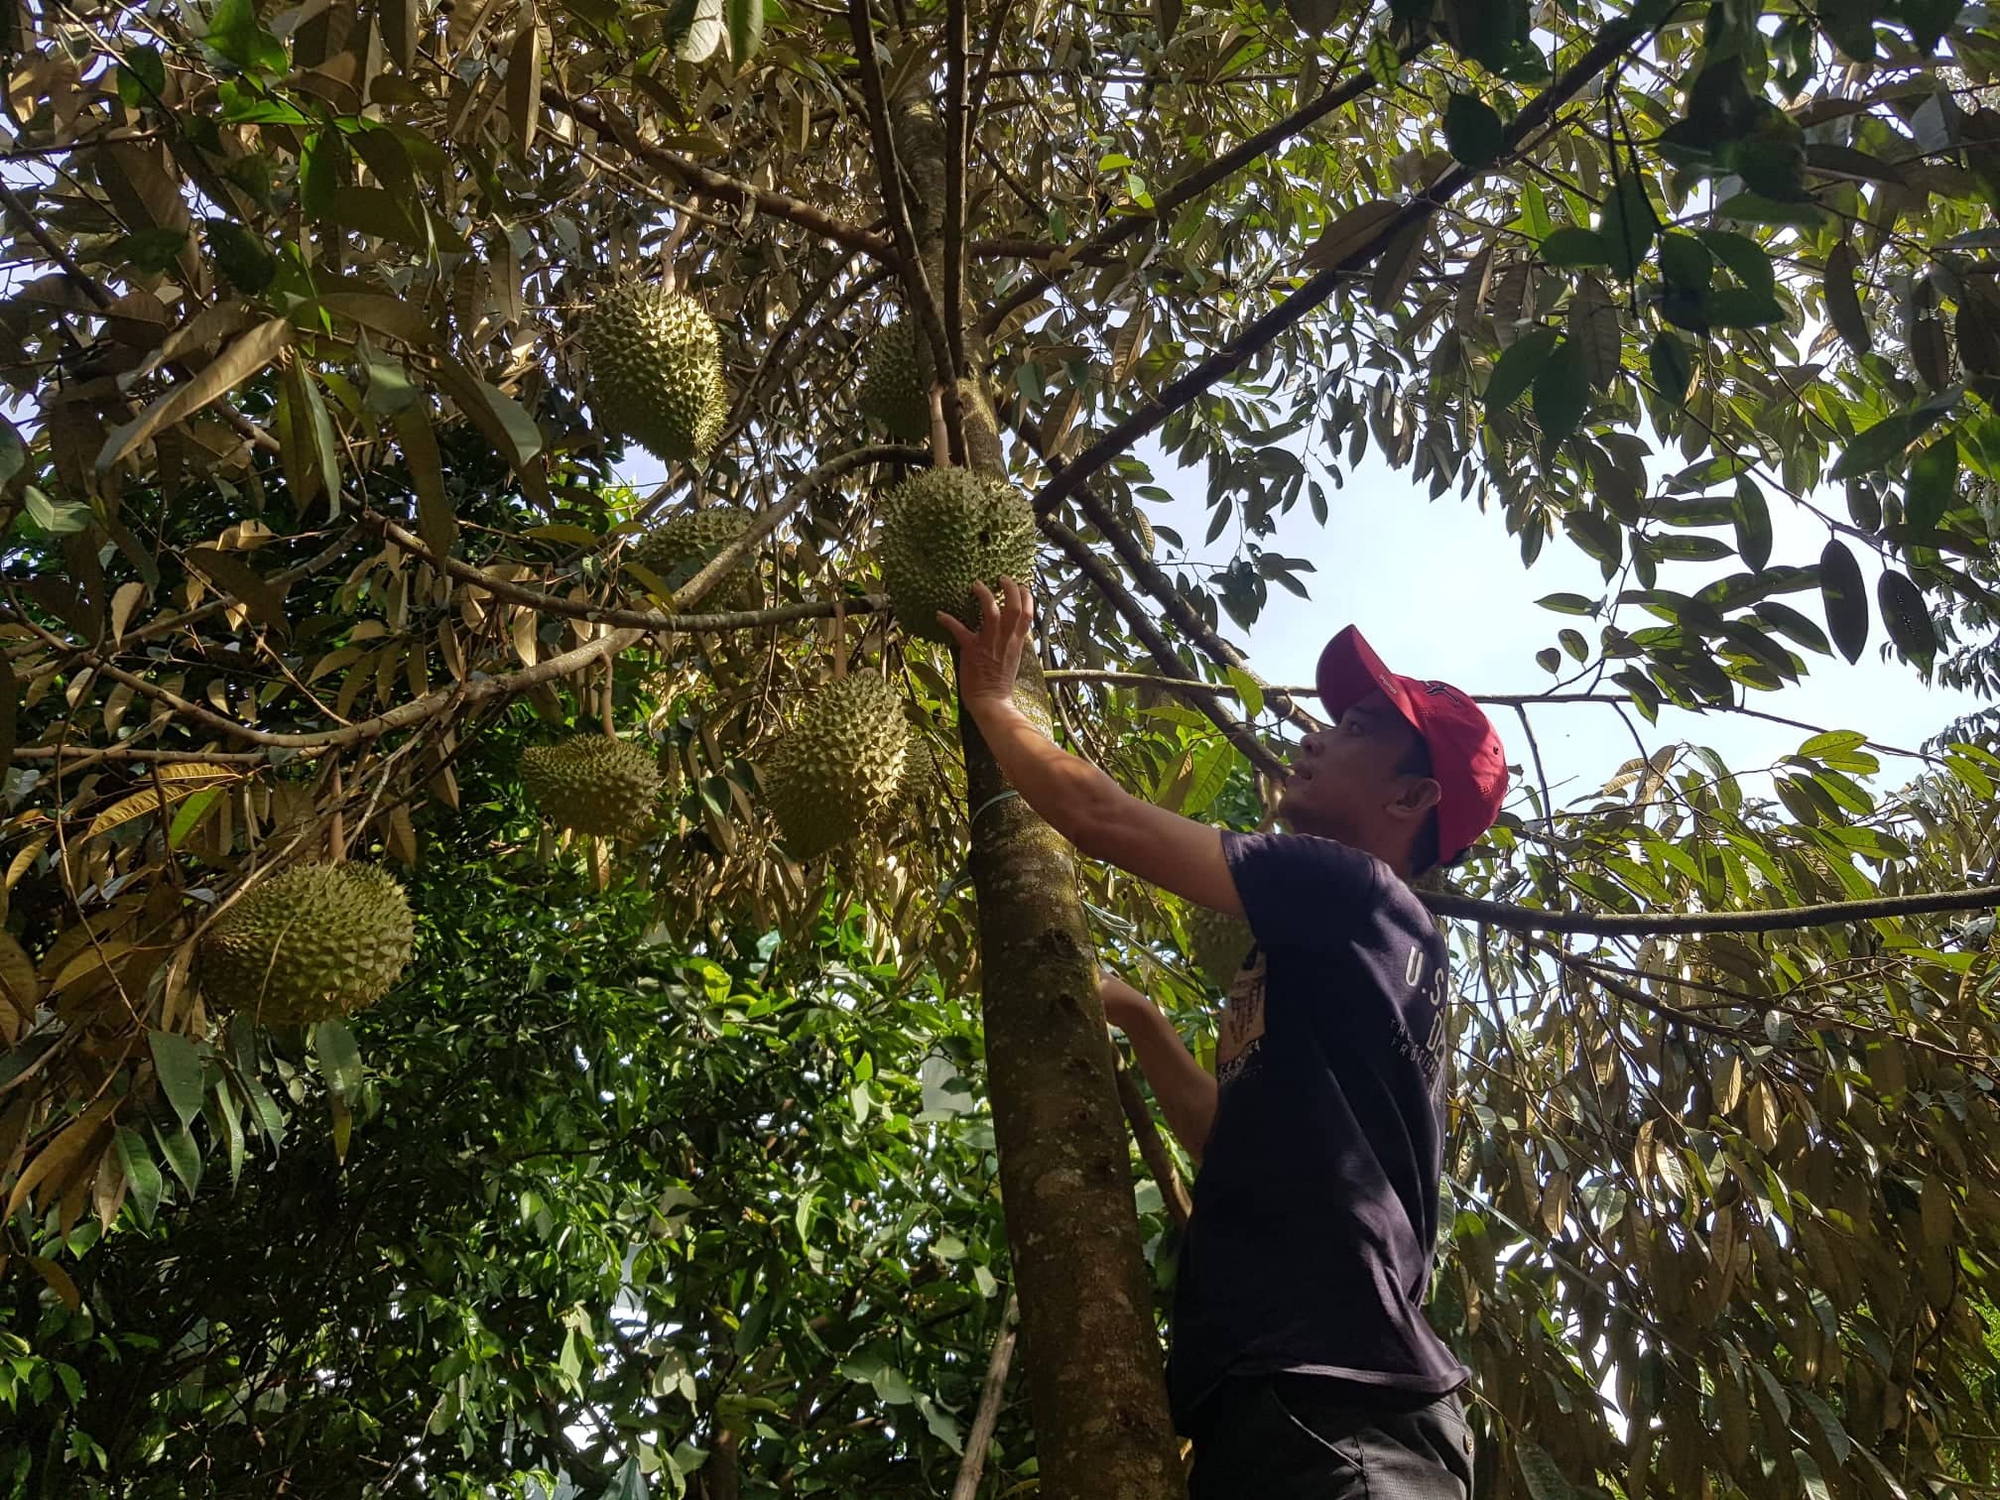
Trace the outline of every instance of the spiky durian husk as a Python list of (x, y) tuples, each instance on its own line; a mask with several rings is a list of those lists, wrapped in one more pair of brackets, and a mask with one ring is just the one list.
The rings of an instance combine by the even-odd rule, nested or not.
[(728, 396), (722, 379), (719, 336), (713, 320), (689, 296), (647, 283), (629, 282), (613, 287), (598, 302), (586, 326), (583, 339), (590, 364), (595, 405), (602, 423), (668, 460), (692, 462), (706, 456), (718, 438), (727, 414)]
[(217, 1006), (247, 1012), (270, 1024), (306, 1024), (347, 1015), (375, 1002), (392, 987), (414, 952), (414, 920), (402, 886), (378, 867), (362, 864), (293, 866), (252, 887), (211, 928), (201, 945), (201, 981), (204, 995)]
[(931, 427), (929, 392), (933, 367), (929, 347), (912, 319), (904, 318), (885, 323), (865, 340), (862, 350), (858, 404), (863, 415), (877, 421), (892, 437), (917, 444), (930, 438)]
[[(680, 589), (727, 545), (741, 536), (752, 520), (751, 512), (737, 507), (714, 507), (674, 517), (646, 534), (633, 547), (631, 559), (658, 576), (670, 591)], [(726, 611), (750, 607), (754, 590), (754, 558), (746, 555), (695, 606), (701, 610)]]
[(1035, 561), (1036, 529), (1032, 507), (1024, 494), (1003, 481), (956, 468), (939, 468), (918, 473), (885, 496), (877, 555), (898, 622), (915, 635), (941, 641), (949, 638), (935, 618), (940, 609), (976, 626), (975, 580), (995, 589), (1003, 576), (1027, 582)]
[(1186, 923), (1193, 951), (1188, 956), (1200, 972), (1217, 989), (1226, 994), (1254, 942), (1249, 924), (1243, 919), (1200, 906), (1191, 906)]
[(643, 831), (654, 819), (659, 788), (663, 779), (655, 757), (640, 747), (604, 735), (581, 734), (554, 744), (529, 747), (521, 756), (522, 781), (536, 807), (559, 826), (589, 835), (623, 838)]
[(876, 827), (902, 791), (912, 735), (895, 690), (877, 676), (855, 675), (827, 683), (814, 693), (764, 765), (765, 791), (791, 856), (810, 860)]
[(913, 732), (902, 772), (891, 801), (877, 822), (877, 832), (885, 838), (895, 834), (916, 811), (920, 801), (932, 787), (937, 775), (937, 757), (927, 741)]

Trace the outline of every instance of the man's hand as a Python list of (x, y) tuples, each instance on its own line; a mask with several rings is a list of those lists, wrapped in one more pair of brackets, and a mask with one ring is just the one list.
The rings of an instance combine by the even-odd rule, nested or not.
[(1107, 970), (1100, 974), (1099, 996), (1109, 1025), (1129, 1033), (1146, 1018), (1157, 1013), (1150, 999), (1124, 980)]
[(1026, 587), (1010, 578), (1002, 578), (999, 600), (982, 582), (972, 584), (979, 608), (979, 628), (975, 630), (941, 610), (937, 620), (951, 635), (959, 648), (958, 686), (962, 704), (978, 718), (981, 709), (996, 702), (1011, 702), (1022, 653), (1033, 618), (1033, 602)]

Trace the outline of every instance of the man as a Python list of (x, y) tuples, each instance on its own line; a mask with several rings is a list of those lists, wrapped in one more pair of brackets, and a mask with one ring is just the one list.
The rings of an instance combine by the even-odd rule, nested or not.
[(1335, 726), (1303, 739), (1278, 810), (1294, 833), (1246, 835), (1219, 831), (1129, 796), (1100, 770), (1060, 750), (1018, 709), (1011, 697), (1033, 610), (1025, 587), (1004, 579), (1000, 599), (979, 587), (979, 630), (940, 614), (959, 647), (960, 698), (1019, 795), (1082, 852), (1214, 910), (1247, 917), (1256, 943), (1232, 985), (1212, 1078), (1194, 1061), (1163, 1014), (1132, 988), (1107, 976), (1102, 988), (1108, 1018), (1128, 1035), (1172, 1128), (1200, 1164), (1176, 1288), (1169, 1380), (1176, 1426), (1195, 1441), (1191, 1500), (1467, 1500), (1473, 1443), (1457, 1392), (1469, 1376), (1423, 1318), (1434, 1256), (1444, 1132), (1446, 945), (1407, 881), (1462, 854), (1494, 821), (1508, 783), (1503, 751), (1487, 717), (1457, 689), (1391, 674), (1351, 626), (1329, 642), (1318, 665), (1318, 691)]

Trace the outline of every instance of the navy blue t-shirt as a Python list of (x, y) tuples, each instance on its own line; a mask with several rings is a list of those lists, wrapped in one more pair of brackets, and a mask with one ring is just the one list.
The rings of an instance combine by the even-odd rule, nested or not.
[(1299, 1372), (1370, 1386), (1443, 1396), (1471, 1378), (1423, 1316), (1433, 1268), (1444, 1135), (1446, 948), (1428, 912), (1392, 870), (1371, 856), (1335, 841), (1302, 835), (1224, 833), (1225, 854), (1256, 942), (1233, 983), (1217, 1040), (1218, 1108), (1193, 1189), (1194, 1210), (1179, 1258), (1170, 1371), (1175, 1421), (1185, 1432), (1199, 1403), (1227, 1377)]

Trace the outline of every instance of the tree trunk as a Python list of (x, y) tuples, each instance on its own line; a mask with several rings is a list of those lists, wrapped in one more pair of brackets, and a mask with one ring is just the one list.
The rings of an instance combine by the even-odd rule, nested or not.
[[(1168, 1411), (1149, 1283), (1139, 1237), (1125, 1128), (1114, 1080), (1113, 1056), (1096, 990), (1097, 963), (1077, 897), (1070, 848), (1008, 786), (970, 717), (960, 715), (973, 822), (971, 867), (978, 901), (987, 1064), (1014, 1278), (1020, 1300), (1023, 1350), (1044, 1500), (1170, 1500), (1184, 1494), (1184, 1478)], [(1046, 714), (1046, 694), (1031, 658), (1024, 661), (1020, 699)]]

